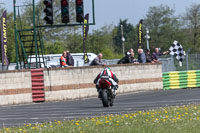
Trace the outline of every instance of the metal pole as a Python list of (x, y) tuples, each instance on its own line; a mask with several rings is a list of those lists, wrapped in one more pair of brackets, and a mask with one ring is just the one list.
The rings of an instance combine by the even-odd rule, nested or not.
[(186, 62), (187, 70), (189, 70), (189, 64), (188, 55), (191, 50), (191, 49), (190, 47), (187, 51), (186, 56)]
[(16, 69), (19, 69), (19, 64), (18, 66), (19, 59), (18, 61), (19, 57), (18, 52), (18, 47), (17, 34), (16, 20), (16, 9), (15, 4), (16, 6), (16, 0), (13, 0), (13, 4), (14, 16), (14, 26), (15, 36), (15, 40), (16, 54)]
[(121, 25), (121, 30), (122, 42), (122, 48), (123, 56), (125, 54), (124, 49), (124, 45), (125, 39), (123, 33), (123, 25)]
[(149, 40), (147, 40), (147, 48), (149, 51)]
[(94, 0), (92, 0), (92, 4), (93, 16), (93, 23), (95, 26), (95, 15), (94, 4)]
[(149, 45), (149, 38), (150, 40), (149, 31), (147, 27), (146, 30), (146, 36), (145, 37), (147, 41), (147, 49), (150, 50)]
[(186, 54), (186, 62), (187, 70), (189, 70), (188, 58), (188, 54)]
[[(37, 37), (36, 30), (35, 17), (35, 0), (32, 0), (33, 4), (33, 29), (34, 35), (35, 49), (35, 54), (36, 64), (36, 68), (38, 68), (38, 53), (37, 49), (38, 51), (37, 44)], [(31, 56), (32, 56), (32, 55), (31, 54)]]

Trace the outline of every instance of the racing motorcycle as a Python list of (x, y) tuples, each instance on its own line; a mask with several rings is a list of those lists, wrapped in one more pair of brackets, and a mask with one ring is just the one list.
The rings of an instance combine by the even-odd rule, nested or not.
[(112, 86), (111, 82), (107, 79), (101, 79), (99, 82), (99, 88), (100, 86), (99, 94), (100, 98), (102, 101), (103, 106), (106, 107), (113, 106), (113, 104), (115, 96), (115, 88), (113, 87)]

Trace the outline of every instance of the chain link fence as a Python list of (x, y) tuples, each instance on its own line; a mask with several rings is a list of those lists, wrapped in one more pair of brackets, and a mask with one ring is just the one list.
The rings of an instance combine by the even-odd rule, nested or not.
[[(161, 56), (161, 58), (159, 58), (160, 62), (162, 62), (162, 68), (163, 72), (178, 71), (196, 70), (200, 70), (200, 54), (189, 54), (185, 56), (185, 58), (182, 63), (182, 66), (179, 65), (179, 61), (174, 57), (170, 55)], [(102, 61), (108, 65), (113, 64), (118, 64), (116, 63), (120, 60), (119, 59), (116, 59), (112, 60), (104, 60)]]
[(159, 58), (162, 63), (163, 72), (176, 71), (180, 71), (195, 70), (200, 70), (200, 54), (189, 54), (185, 56), (185, 58), (182, 63), (182, 66), (179, 65), (179, 61), (175, 58), (172, 56), (166, 56), (162, 58)]

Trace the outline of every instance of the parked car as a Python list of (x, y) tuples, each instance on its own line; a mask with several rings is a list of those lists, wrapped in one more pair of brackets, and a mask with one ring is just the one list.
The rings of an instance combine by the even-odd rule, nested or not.
[[(97, 55), (93, 53), (87, 53), (89, 60), (89, 62), (85, 64), (84, 62), (83, 55), (84, 57), (84, 53), (70, 53), (72, 56), (74, 60), (74, 67), (85, 66), (89, 66), (89, 65), (92, 61), (93, 59), (97, 57)], [(47, 55), (43, 55), (44, 57), (44, 61), (47, 68), (51, 68), (60, 67), (60, 58), (62, 54), (49, 54)], [(28, 61), (30, 62), (31, 60), (31, 66), (35, 65), (36, 61), (35, 57), (34, 59), (35, 56), (29, 56), (29, 57)], [(42, 65), (41, 63), (41, 67), (44, 67), (43, 63)], [(42, 58), (39, 59), (42, 61)]]

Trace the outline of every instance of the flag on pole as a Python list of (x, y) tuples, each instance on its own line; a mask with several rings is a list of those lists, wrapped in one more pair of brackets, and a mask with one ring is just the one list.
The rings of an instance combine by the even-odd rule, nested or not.
[(138, 48), (140, 48), (141, 50), (142, 46), (143, 34), (142, 28), (143, 20), (142, 18), (139, 22), (138, 29)]
[(184, 51), (182, 46), (179, 42), (175, 40), (172, 45), (169, 49), (170, 54), (174, 56), (174, 58), (175, 56), (178, 61), (179, 59), (179, 63), (181, 67), (182, 65), (182, 61), (184, 60), (185, 56), (184, 55)]
[(88, 22), (89, 18), (89, 14), (86, 14), (84, 18), (83, 31), (83, 45), (84, 55), (83, 60), (84, 58), (84, 63), (88, 63), (89, 61), (89, 60), (86, 49), (85, 42), (88, 34), (89, 28)]
[(7, 14), (6, 10), (5, 10), (2, 15), (1, 20), (1, 46), (2, 60), (2, 66), (8, 66), (9, 62), (8, 61), (7, 51), (8, 53), (7, 40), (7, 17), (6, 13)]

